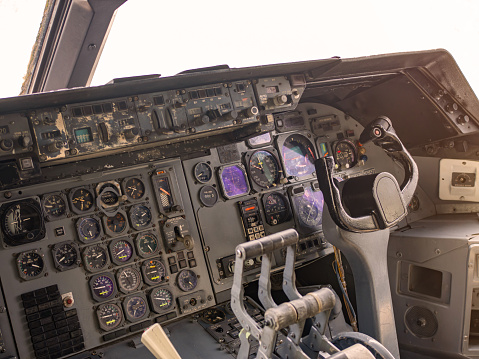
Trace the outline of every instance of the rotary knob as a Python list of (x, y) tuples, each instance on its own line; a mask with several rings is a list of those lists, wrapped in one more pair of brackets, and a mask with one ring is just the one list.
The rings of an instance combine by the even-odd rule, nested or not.
[(222, 116), (223, 120), (227, 121), (232, 120), (236, 120), (238, 117), (238, 112), (234, 110), (230, 112), (225, 114)]
[(19, 143), (23, 148), (27, 148), (32, 144), (32, 140), (30, 136), (23, 136), (19, 138)]
[(244, 117), (248, 118), (257, 116), (259, 114), (259, 110), (258, 107), (254, 106), (253, 106), (247, 109), (242, 111), (242, 113), (244, 116)]
[(61, 148), (63, 148), (63, 143), (60, 141), (55, 141), (47, 146), (47, 152), (50, 153), (54, 153), (60, 151)]
[(139, 132), (138, 128), (134, 127), (129, 129), (128, 129), (124, 131), (124, 133), (125, 139), (130, 140), (134, 139), (137, 135), (138, 137)]
[(457, 123), (462, 125), (468, 123), (469, 121), (469, 116), (467, 115), (461, 115), (456, 119)]
[(273, 104), (276, 106), (282, 106), (288, 103), (288, 98), (287, 96), (283, 94), (284, 95), (279, 95), (273, 98)]
[(13, 148), (13, 141), (10, 139), (4, 139), (0, 141), (0, 148), (4, 151), (11, 151)]

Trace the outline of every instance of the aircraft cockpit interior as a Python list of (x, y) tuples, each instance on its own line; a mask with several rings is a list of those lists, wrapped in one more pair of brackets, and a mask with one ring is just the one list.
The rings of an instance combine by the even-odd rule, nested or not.
[[(479, 102), (451, 55), (445, 49), (346, 59), (339, 58), (243, 68), (215, 67), (192, 70), (168, 77), (147, 76), (114, 80), (104, 86), (53, 88), (54, 49), (30, 79), (31, 93), (0, 100), (0, 359), (202, 358), (217, 359), (284, 358), (479, 358)], [(72, 67), (71, 83), (81, 72)]]

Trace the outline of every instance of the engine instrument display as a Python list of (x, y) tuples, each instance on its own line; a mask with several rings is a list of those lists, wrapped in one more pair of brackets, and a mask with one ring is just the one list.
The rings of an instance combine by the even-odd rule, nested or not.
[(83, 253), (83, 259), (85, 267), (88, 271), (93, 272), (98, 271), (106, 267), (109, 263), (108, 253), (106, 248), (102, 245), (95, 245), (86, 248)]
[(136, 239), (137, 251), (139, 255), (145, 258), (150, 257), (158, 253), (159, 249), (159, 245), (158, 238), (152, 232), (148, 232), (139, 235)]
[(160, 288), (156, 288), (152, 290), (149, 296), (151, 305), (154, 312), (159, 313), (168, 309), (173, 305), (173, 296), (170, 290), (165, 288), (161, 287)]
[(125, 299), (123, 304), (125, 312), (127, 319), (131, 322), (135, 322), (141, 320), (149, 315), (149, 311), (146, 299), (143, 294), (135, 294)]
[(314, 191), (309, 185), (304, 189), (304, 193), (300, 196), (294, 198), (295, 208), (297, 218), (299, 223), (300, 228), (312, 231), (320, 230), (322, 222), (322, 213), (324, 201), (322, 192), (318, 190), (319, 191)]
[(218, 200), (218, 194), (215, 188), (211, 186), (204, 186), (200, 189), (199, 193), (199, 197), (200, 201), (203, 205), (207, 207), (211, 207), (215, 205)]
[(67, 241), (61, 243), (55, 244), (52, 249), (52, 253), (55, 264), (55, 266), (58, 270), (63, 271), (75, 268), (79, 265), (80, 261), (80, 256), (78, 247), (76, 243), (72, 241)]
[(29, 280), (34, 279), (40, 276), (44, 273), (45, 269), (45, 265), (44, 261), (43, 254), (36, 250), (31, 251), (23, 252), (18, 255), (17, 260), (17, 266), (19, 273), (20, 277), (25, 280)]
[(208, 323), (211, 324), (216, 324), (221, 322), (225, 320), (226, 318), (226, 314), (222, 311), (218, 309), (214, 308), (207, 310), (203, 312), (203, 320)]
[(248, 194), (250, 190), (246, 176), (246, 172), (244, 168), (241, 164), (233, 165), (222, 167), (219, 172), (220, 181), (223, 193), (225, 197), (229, 199), (241, 196)]
[(114, 263), (119, 265), (127, 263), (133, 260), (133, 244), (127, 239), (119, 239), (111, 242), (109, 247), (110, 247), (111, 258)]
[(99, 301), (109, 300), (107, 299), (114, 297), (117, 292), (114, 279), (111, 274), (107, 273), (93, 275), (89, 282), (90, 286), (91, 293), (94, 300)]
[(102, 330), (108, 331), (112, 330), (118, 327), (122, 323), (123, 319), (123, 315), (122, 310), (118, 305), (111, 303), (105, 303), (107, 304), (102, 304), (97, 308), (96, 312), (98, 320), (100, 326)]
[(138, 178), (137, 177), (134, 177), (127, 179), (123, 184), (124, 193), (131, 199), (135, 200), (139, 200), (140, 199), (144, 196), (145, 192), (145, 186), (143, 182)]
[(262, 197), (266, 221), (270, 226), (274, 226), (285, 222), (291, 218), (291, 212), (288, 200), (285, 196), (277, 192), (273, 192)]
[(102, 231), (101, 226), (99, 220), (94, 217), (87, 217), (83, 218), (80, 218), (77, 223), (77, 231), (79, 239), (84, 243), (92, 242), (100, 238)]
[(42, 205), (45, 213), (48, 219), (55, 219), (63, 217), (66, 213), (67, 209), (67, 205), (65, 200), (63, 196), (59, 193), (55, 194), (49, 194), (44, 196), (42, 201)]
[(152, 219), (152, 215), (150, 210), (147, 206), (143, 205), (136, 205), (131, 208), (129, 213), (130, 217), (130, 221), (133, 228), (137, 230), (139, 230), (143, 229), (147, 227), (151, 224)]
[(157, 259), (153, 259), (148, 261), (143, 262), (141, 269), (144, 277), (145, 282), (150, 285), (155, 285), (161, 283), (165, 279), (166, 275), (166, 271), (165, 267), (161, 261)]
[(194, 290), (196, 288), (198, 279), (196, 273), (195, 274), (192, 270), (186, 269), (180, 272), (177, 277), (177, 282), (178, 286), (181, 290), (186, 292)]
[(316, 158), (314, 147), (308, 138), (300, 134), (293, 134), (286, 138), (282, 146), (282, 159), (287, 176), (302, 177), (311, 175), (315, 170), (314, 162)]
[(253, 153), (249, 159), (248, 167), (251, 179), (259, 186), (265, 188), (269, 188), (275, 186), (279, 183), (280, 175), (281, 170), (277, 158), (270, 151), (262, 150), (258, 150)]
[(174, 204), (171, 187), (170, 188), (170, 183), (168, 177), (163, 176), (165, 177), (157, 177), (156, 180), (157, 190), (159, 198), (159, 201), (161, 206), (165, 212), (169, 212), (171, 211)]
[(342, 170), (351, 168), (355, 166), (358, 161), (357, 148), (355, 144), (349, 140), (344, 139), (339, 141), (334, 145), (334, 149), (333, 153), (335, 161), (338, 166)]
[(78, 188), (73, 190), (70, 194), (70, 201), (72, 205), (73, 209), (76, 213), (83, 213), (88, 211), (92, 209), (94, 204), (94, 200), (93, 193), (89, 190), (85, 188)]
[(119, 287), (121, 291), (125, 293), (129, 293), (138, 290), (138, 289), (142, 283), (141, 279), (141, 275), (139, 271), (132, 267), (125, 267), (117, 272), (117, 278)]
[(106, 217), (105, 222), (106, 227), (110, 235), (114, 235), (123, 233), (127, 228), (127, 222), (125, 214), (120, 211), (113, 216), (111, 217)]
[(199, 162), (201, 163), (196, 164), (194, 168), (194, 176), (196, 180), (200, 183), (206, 183), (210, 181), (212, 177), (213, 172), (211, 167), (208, 163), (204, 162)]
[(5, 244), (15, 246), (32, 242), (42, 239), (45, 233), (43, 217), (38, 202), (32, 199), (27, 199), (25, 200), (19, 201), (2, 206), (1, 215), (1, 225)]

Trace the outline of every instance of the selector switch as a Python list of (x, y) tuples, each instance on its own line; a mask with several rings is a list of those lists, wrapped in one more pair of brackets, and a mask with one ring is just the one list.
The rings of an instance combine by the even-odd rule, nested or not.
[(10, 139), (4, 139), (0, 141), (0, 147), (3, 151), (7, 151), (7, 152), (12, 150), (13, 148), (13, 141)]
[(20, 146), (24, 148), (28, 148), (32, 143), (32, 140), (30, 136), (23, 136), (19, 138), (19, 142)]
[(215, 121), (222, 116), (218, 109), (213, 109), (215, 110), (208, 110), (206, 113), (206, 114), (210, 120), (211, 121)]
[(462, 125), (468, 123), (469, 121), (469, 116), (467, 115), (461, 115), (456, 119), (457, 123)]
[(223, 115), (223, 120), (228, 121), (235, 120), (237, 119), (239, 114), (238, 113), (238, 112), (234, 110), (228, 113)]
[(242, 115), (247, 118), (254, 117), (258, 115), (259, 114), (259, 110), (258, 107), (254, 106), (251, 107), (247, 109), (242, 111)]
[(272, 101), (275, 106), (281, 106), (286, 105), (288, 101), (288, 97), (287, 96), (283, 94), (284, 95), (279, 95), (273, 98)]
[(138, 128), (134, 127), (133, 128), (125, 130), (124, 133), (125, 139), (130, 140), (134, 139), (137, 135), (138, 137), (139, 132)]
[(458, 106), (457, 103), (451, 103), (447, 104), (445, 108), (447, 112), (452, 113), (453, 113), (453, 112), (458, 110)]
[(63, 143), (60, 141), (55, 141), (47, 146), (47, 152), (50, 153), (54, 153), (60, 151), (63, 147)]
[(206, 115), (202, 115), (202, 116), (195, 120), (195, 124), (198, 126), (200, 126), (206, 124), (210, 122), (210, 118)]

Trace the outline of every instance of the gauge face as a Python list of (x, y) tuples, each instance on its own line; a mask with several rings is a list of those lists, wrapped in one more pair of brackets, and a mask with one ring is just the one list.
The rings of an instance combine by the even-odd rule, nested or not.
[(145, 187), (143, 182), (138, 178), (130, 178), (125, 182), (124, 187), (125, 192), (127, 196), (134, 200), (136, 200), (140, 199), (144, 196), (145, 192)]
[(90, 217), (85, 218), (81, 218), (77, 223), (77, 232), (80, 240), (85, 243), (91, 242), (96, 240), (100, 238), (101, 232), (101, 226), (99, 222), (96, 218)]
[(102, 192), (101, 193), (99, 197), (101, 202), (105, 207), (109, 207), (116, 206), (119, 202), (119, 196), (117, 192), (112, 189), (107, 189)]
[(118, 305), (111, 303), (103, 304), (98, 307), (96, 312), (101, 329), (107, 331), (112, 330), (118, 327), (122, 323), (123, 319), (123, 314), (121, 309)]
[(213, 309), (209, 309), (204, 312), (203, 313), (203, 319), (208, 323), (212, 324), (216, 324), (221, 322), (225, 320), (226, 316), (224, 312), (218, 309), (212, 308)]
[(172, 193), (170, 186), (169, 179), (166, 177), (158, 177), (156, 180), (160, 204), (165, 212), (170, 212), (174, 204)]
[(165, 288), (155, 288), (150, 294), (150, 299), (152, 306), (152, 308), (155, 312), (160, 313), (160, 312), (168, 309), (172, 306), (173, 302), (173, 296), (171, 292), (167, 289)]
[(186, 291), (191, 291), (195, 289), (197, 285), (197, 275), (191, 270), (185, 269), (180, 272), (177, 277), (177, 283), (179, 288), (183, 291), (188, 292)]
[(116, 290), (115, 286), (114, 281), (110, 274), (100, 274), (92, 277), (90, 281), (90, 287), (93, 298), (98, 301), (106, 300), (112, 297), (116, 294)]
[(138, 254), (142, 256), (143, 257), (148, 257), (153, 255), (157, 253), (159, 249), (159, 245), (158, 238), (152, 233), (145, 233), (140, 235), (137, 239), (137, 244)]
[(67, 206), (65, 201), (61, 195), (55, 194), (44, 196), (43, 201), (43, 207), (46, 215), (54, 218), (58, 218), (63, 216), (66, 212)]
[(132, 292), (138, 289), (141, 284), (141, 274), (136, 268), (127, 267), (120, 270), (117, 274), (119, 289), (126, 293)]
[(246, 173), (244, 169), (241, 165), (233, 165), (224, 167), (220, 171), (220, 176), (223, 192), (226, 198), (232, 198), (244, 195), (249, 193), (249, 186), (246, 177)]
[(15, 246), (32, 242), (42, 239), (44, 235), (44, 223), (40, 207), (37, 202), (31, 199), (27, 199), (7, 205), (2, 212), (1, 219), (1, 224), (4, 235), (5, 235), (4, 240), (7, 245)]
[(322, 221), (323, 200), (323, 196), (321, 191), (313, 191), (310, 187), (306, 187), (303, 195), (298, 199), (297, 208), (297, 214), (301, 225), (313, 229), (317, 229), (321, 225)]
[(148, 308), (146, 300), (143, 296), (133, 296), (126, 299), (124, 303), (125, 312), (127, 316), (130, 321), (136, 321), (140, 320), (148, 315)]
[(155, 285), (161, 283), (165, 278), (166, 274), (166, 270), (162, 262), (156, 259), (145, 261), (142, 265), (142, 271), (144, 276), (145, 282), (151, 285)]
[(57, 244), (53, 247), (52, 251), (54, 259), (57, 269), (62, 270), (72, 269), (72, 268), (76, 267), (79, 262), (79, 254), (78, 249), (75, 243), (71, 242), (65, 242)]
[(249, 160), (249, 170), (251, 178), (255, 183), (261, 187), (265, 188), (269, 188), (278, 184), (280, 177), (280, 170), (278, 161), (274, 155), (270, 151), (261, 150), (253, 153)]
[(263, 202), (265, 213), (267, 223), (272, 226), (280, 224), (290, 219), (291, 215), (289, 204), (286, 198), (281, 194), (276, 192), (263, 196)]
[(355, 145), (350, 141), (345, 139), (337, 142), (334, 148), (333, 152), (335, 161), (337, 165), (339, 165), (340, 169), (346, 169), (354, 167), (357, 163), (357, 150)]
[(106, 225), (110, 232), (114, 234), (118, 234), (124, 232), (127, 226), (127, 222), (124, 214), (120, 212), (118, 212), (115, 216), (111, 217), (106, 217)]
[(211, 167), (208, 163), (204, 162), (199, 162), (201, 163), (196, 164), (194, 168), (194, 176), (197, 181), (201, 183), (206, 183), (211, 180), (213, 172)]
[(136, 205), (131, 208), (130, 213), (130, 218), (132, 227), (138, 230), (148, 227), (151, 223), (152, 219), (152, 215), (150, 209), (147, 207), (143, 205)]
[(86, 269), (90, 271), (97, 271), (103, 269), (108, 263), (108, 256), (106, 248), (99, 246), (95, 246), (87, 247), (84, 252), (83, 257)]
[(77, 211), (78, 212), (84, 212), (88, 211), (93, 208), (94, 200), (93, 195), (90, 191), (85, 188), (81, 188), (74, 190), (74, 191), (71, 195), (71, 202), (73, 206)]
[(17, 266), (19, 271), (20, 277), (26, 280), (33, 279), (39, 276), (43, 273), (45, 268), (44, 263), (43, 256), (36, 251), (30, 251), (28, 252), (24, 252), (19, 254), (17, 258)]
[(215, 188), (211, 186), (204, 186), (200, 189), (199, 194), (199, 198), (202, 204), (207, 207), (211, 207), (215, 205), (218, 200), (218, 194)]
[(114, 263), (120, 264), (128, 262), (132, 259), (133, 253), (133, 246), (129, 241), (125, 240), (119, 240), (117, 241), (113, 241), (110, 245), (110, 250), (112, 259)]
[(305, 136), (298, 134), (294, 134), (286, 138), (282, 147), (282, 158), (287, 176), (304, 177), (312, 174), (315, 170), (314, 162), (316, 158), (313, 145)]

